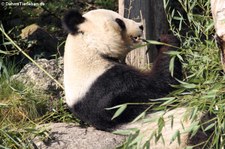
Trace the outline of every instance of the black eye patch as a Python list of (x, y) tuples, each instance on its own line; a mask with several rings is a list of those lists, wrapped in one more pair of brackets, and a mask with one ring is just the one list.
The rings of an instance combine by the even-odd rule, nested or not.
[(124, 30), (126, 29), (126, 25), (125, 25), (124, 21), (118, 18), (115, 19), (115, 20), (123, 31)]

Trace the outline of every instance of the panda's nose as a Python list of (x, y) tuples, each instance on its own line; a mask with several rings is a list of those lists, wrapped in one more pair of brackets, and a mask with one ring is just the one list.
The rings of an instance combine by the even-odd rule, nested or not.
[(144, 27), (143, 29), (143, 25), (140, 25), (139, 27), (143, 32)]

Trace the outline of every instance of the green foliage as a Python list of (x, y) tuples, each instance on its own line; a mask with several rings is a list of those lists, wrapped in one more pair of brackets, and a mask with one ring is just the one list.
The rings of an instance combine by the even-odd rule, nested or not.
[(55, 99), (51, 99), (51, 96), (39, 91), (32, 88), (32, 86), (25, 86), (21, 83), (17, 81), (9, 81), (5, 80), (0, 82), (0, 141), (1, 147), (10, 148), (31, 148), (33, 139), (38, 136), (40, 138), (44, 138), (48, 137), (48, 131), (41, 127), (36, 127), (40, 124), (48, 122), (77, 122), (71, 114), (67, 109), (62, 99), (59, 100)]
[[(168, 53), (173, 57), (170, 63), (170, 69), (172, 74), (173, 70), (174, 57), (178, 57), (182, 62), (185, 76), (184, 80), (180, 80), (181, 85), (173, 86), (177, 88), (169, 97), (159, 99), (149, 104), (149, 108), (138, 116), (134, 122), (141, 118), (147, 123), (156, 122), (158, 129), (154, 130), (150, 135), (149, 140), (155, 139), (153, 141), (164, 140), (161, 132), (165, 124), (163, 117), (151, 118), (144, 118), (146, 112), (154, 106), (153, 110), (161, 110), (184, 106), (189, 106), (193, 111), (186, 116), (192, 120), (192, 125), (187, 130), (193, 136), (200, 128), (204, 131), (213, 130), (209, 140), (200, 145), (204, 148), (212, 148), (219, 149), (225, 146), (225, 112), (224, 91), (225, 78), (221, 68), (220, 59), (218, 53), (218, 49), (213, 38), (214, 31), (213, 26), (213, 21), (210, 12), (210, 0), (178, 0), (174, 1), (170, 0), (164, 0), (167, 17), (171, 32), (181, 40), (181, 51)], [(63, 99), (55, 100), (48, 95), (33, 89), (31, 86), (25, 86), (21, 83), (16, 81), (12, 81), (8, 78), (18, 71), (16, 68), (18, 62), (8, 64), (8, 60), (12, 60), (10, 56), (16, 56), (20, 52), (7, 40), (1, 35), (0, 54), (0, 148), (30, 148), (32, 144), (32, 140), (37, 136), (48, 137), (48, 133), (45, 129), (36, 127), (36, 125), (51, 121), (66, 122), (77, 121), (73, 117), (66, 109)], [(31, 43), (24, 42), (19, 38), (20, 30), (33, 22), (37, 22), (48, 31), (54, 35), (59, 35), (59, 49), (63, 47), (63, 40), (61, 30), (59, 23), (64, 11), (76, 7), (83, 7), (83, 10), (88, 10), (90, 6), (85, 3), (76, 3), (72, 0), (60, 1), (52, 1), (46, 1), (45, 6), (35, 7), (7, 7), (3, 7), (4, 14), (1, 20), (6, 28), (6, 32), (22, 47), (27, 48)], [(130, 136), (120, 148), (149, 148), (149, 141), (143, 144), (141, 142), (143, 137), (138, 129), (129, 129), (131, 130), (118, 131), (114, 133)], [(117, 1), (113, 0), (96, 0), (95, 4), (104, 8), (116, 10)], [(196, 119), (200, 111), (209, 112), (214, 117), (203, 124), (199, 123)], [(113, 119), (120, 115), (130, 104), (124, 104), (110, 109), (117, 109)], [(180, 133), (177, 129), (171, 136), (171, 142), (176, 141), (180, 142)], [(173, 116), (171, 116), (171, 126), (173, 126)], [(192, 148), (195, 146), (190, 146), (186, 148)], [(154, 40), (149, 43), (154, 44)], [(45, 106), (50, 104), (50, 108)], [(159, 105), (161, 101), (165, 102)], [(31, 2), (30, 0), (24, 2)], [(162, 44), (156, 42), (155, 44)]]
[(22, 83), (11, 79), (11, 76), (17, 71), (15, 68), (15, 64), (6, 64), (2, 63), (4, 71), (1, 71), (0, 84), (0, 148), (31, 148), (33, 139), (37, 137), (45, 139), (48, 135), (48, 131), (44, 128), (36, 126), (48, 122), (78, 122), (67, 109), (62, 99), (54, 99), (49, 95), (36, 89), (31, 86), (26, 86)]
[[(48, 135), (48, 131), (38, 125), (48, 122), (78, 122), (68, 110), (63, 99), (56, 99), (52, 96), (37, 90), (20, 82), (9, 79), (13, 74), (17, 73), (24, 64), (28, 62), (27, 58), (35, 65), (34, 58), (38, 58), (43, 57), (43, 54), (30, 56), (30, 48), (38, 45), (36, 40), (21, 39), (20, 34), (22, 29), (27, 26), (34, 23), (34, 22), (40, 26), (49, 33), (57, 38), (58, 42), (57, 51), (51, 56), (57, 58), (64, 46), (66, 34), (63, 31), (61, 25), (61, 19), (64, 13), (69, 9), (73, 8), (83, 11), (87, 11), (100, 6), (105, 8), (114, 9), (116, 8), (116, 1), (111, 0), (105, 1), (96, 1), (96, 4), (88, 4), (87, 2), (70, 0), (63, 0), (55, 1), (52, 0), (43, 2), (42, 5), (32, 7), (28, 6), (10, 6), (4, 5), (0, 11), (1, 18), (0, 25), (1, 32), (0, 41), (0, 148), (32, 148), (33, 140), (37, 136), (45, 139)], [(40, 3), (42, 1), (36, 0), (25, 0), (24, 2)], [(19, 0), (14, 0), (13, 3), (20, 2)], [(39, 51), (42, 47), (38, 46), (37, 48)], [(46, 51), (46, 48), (41, 50)]]
[(103, 8), (107, 9), (116, 10), (117, 6), (117, 0), (96, 0), (95, 3), (96, 4), (102, 7)]
[[(224, 74), (221, 69), (220, 59), (217, 45), (213, 37), (214, 32), (213, 25), (213, 21), (210, 12), (210, 1), (203, 0), (201, 1), (194, 0), (194, 1), (179, 0), (179, 4), (181, 5), (182, 9), (182, 13), (176, 9), (168, 8), (167, 4), (168, 18), (172, 32), (180, 38), (182, 42), (182, 54), (185, 59), (183, 63), (185, 76), (185, 81), (180, 81), (181, 85), (177, 86), (178, 90), (176, 95), (178, 100), (182, 105), (186, 105), (194, 108), (193, 112), (191, 116), (194, 120), (196, 117), (196, 112), (201, 111), (207, 112), (215, 116), (210, 120), (213, 124), (209, 124), (205, 129), (202, 124), (195, 123), (195, 126), (191, 128), (191, 136), (197, 133), (198, 129), (203, 129), (203, 131), (210, 130), (208, 129), (213, 128), (213, 132), (210, 138), (213, 143), (206, 142), (203, 147), (212, 148), (222, 148), (225, 143), (225, 136), (224, 138), (225, 131), (224, 127), (225, 123), (224, 118), (225, 118), (224, 85), (225, 81)], [(172, 22), (178, 22), (178, 27)]]
[(120, 130), (114, 131), (114, 134), (123, 135), (128, 136), (126, 140), (122, 145), (117, 147), (117, 149), (127, 149), (127, 148), (131, 149), (136, 148), (137, 145), (138, 147), (138, 143), (140, 143), (142, 139), (143, 136), (140, 134), (140, 130), (133, 128), (125, 130)]
[[(52, 99), (50, 95), (45, 94), (45, 93), (33, 88), (32, 86), (25, 85), (18, 81), (12, 79), (11, 76), (17, 71), (14, 63), (8, 62), (8, 65), (1, 57), (0, 62), (0, 98), (0, 140), (1, 148), (31, 148), (32, 144), (32, 140), (37, 136), (39, 137), (44, 137), (48, 136), (47, 130), (37, 127), (37, 124), (41, 124), (49, 121), (53, 122), (55, 121), (60, 122), (75, 121), (71, 114), (67, 111), (65, 106), (63, 100), (57, 101), (56, 99)], [(12, 45), (16, 46), (17, 49), (23, 53), (22, 49), (10, 38), (3, 32)], [(33, 59), (28, 56), (29, 59), (36, 64)]]
[[(179, 52), (169, 53), (172, 57), (170, 64), (170, 70), (173, 71), (173, 63), (174, 57), (178, 57), (181, 61), (183, 65), (184, 80), (179, 80), (180, 85), (173, 86), (178, 89), (169, 95), (171, 97), (159, 99), (160, 101), (164, 101), (164, 103), (152, 109), (159, 110), (168, 109), (177, 107), (186, 106), (190, 108), (192, 112), (185, 115), (183, 115), (192, 121), (191, 125), (186, 131), (190, 133), (190, 137), (192, 137), (200, 130), (206, 133), (209, 131), (209, 139), (202, 143), (194, 146), (189, 146), (186, 148), (192, 148), (196, 147), (222, 149), (225, 145), (225, 97), (224, 90), (225, 80), (220, 61), (219, 50), (213, 37), (215, 33), (210, 8), (210, 0), (178, 0), (174, 1), (170, 0), (164, 0), (164, 6), (166, 11), (167, 17), (171, 32), (181, 40), (181, 49)], [(148, 140), (154, 140), (157, 142), (160, 138), (163, 142), (163, 137), (160, 133), (164, 126), (164, 121), (162, 117), (161, 118), (153, 119), (144, 118), (143, 122), (155, 122), (158, 126), (157, 130), (154, 130)], [(136, 138), (140, 138), (141, 134), (131, 134), (123, 146), (123, 148), (130, 148), (132, 143), (133, 144), (132, 148), (145, 148), (151, 146), (148, 141), (139, 146), (140, 142), (134, 145), (132, 141)], [(213, 117), (203, 123), (199, 123), (198, 118), (198, 113), (201, 112), (209, 113)], [(180, 142), (181, 131), (177, 130), (171, 136), (171, 142), (176, 141)], [(171, 128), (173, 125), (173, 117), (171, 117)]]
[(47, 108), (46, 108), (48, 96), (42, 93), (39, 93), (31, 88), (25, 86), (21, 83), (17, 81), (10, 80), (10, 76), (14, 73), (14, 65), (5, 65), (6, 68), (4, 73), (1, 74), (0, 83), (0, 144), (1, 144), (0, 148), (28, 148), (32, 143), (30, 138), (34, 138), (34, 134), (41, 136), (43, 135), (43, 130), (35, 129), (35, 124), (34, 120), (47, 112)]

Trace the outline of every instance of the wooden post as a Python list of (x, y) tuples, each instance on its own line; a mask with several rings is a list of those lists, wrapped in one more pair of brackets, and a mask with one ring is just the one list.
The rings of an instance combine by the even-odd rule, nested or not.
[(224, 73), (225, 71), (225, 1), (223, 0), (211, 0), (211, 6), (212, 14), (214, 22), (217, 38), (218, 43), (220, 48), (221, 60), (222, 65)]
[[(119, 0), (119, 13), (124, 17), (132, 19), (136, 21), (140, 21), (143, 23), (144, 29), (144, 38), (151, 40), (158, 40), (160, 35), (168, 32), (168, 25), (163, 5), (163, 0)], [(149, 47), (148, 45), (149, 52), (146, 54), (147, 47), (134, 50), (128, 55), (127, 60), (128, 64), (130, 64), (140, 68), (146, 68), (146, 65), (150, 63), (148, 62), (153, 62), (157, 54), (156, 50), (154, 45), (150, 45)]]

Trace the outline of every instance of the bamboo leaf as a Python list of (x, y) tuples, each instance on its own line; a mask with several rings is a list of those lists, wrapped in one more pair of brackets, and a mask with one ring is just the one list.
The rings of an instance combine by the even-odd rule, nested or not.
[(150, 149), (150, 141), (148, 141), (150, 140), (146, 141), (143, 147), (145, 149)]
[(152, 40), (148, 40), (146, 41), (150, 44), (159, 45), (164, 45), (164, 43), (158, 41)]
[(171, 74), (172, 77), (174, 73), (174, 67), (175, 57), (172, 57), (170, 61), (169, 68), (169, 70)]
[(141, 134), (137, 136), (129, 145), (129, 146), (133, 146), (133, 145), (137, 144), (142, 141), (143, 137), (144, 137), (143, 134)]
[(118, 105), (113, 107), (107, 108), (104, 109), (108, 110), (117, 109), (124, 105), (123, 103), (122, 105)]
[(157, 122), (158, 121), (158, 117), (153, 117), (149, 118), (145, 118), (144, 120), (144, 123), (150, 123)]
[(165, 98), (160, 98), (152, 100), (153, 101), (163, 101), (174, 100), (176, 98), (174, 97), (163, 97)]
[(139, 120), (140, 119), (145, 117), (146, 113), (146, 111), (143, 112), (136, 117), (131, 123), (133, 123)]
[(171, 97), (173, 98), (169, 98), (166, 102), (164, 102), (161, 106), (169, 105), (174, 102), (176, 98), (175, 97)]
[(113, 131), (113, 134), (124, 135), (130, 135), (135, 133), (139, 130), (135, 128), (130, 128), (132, 129), (123, 130), (119, 130)]
[(190, 117), (190, 119), (195, 120), (195, 119), (197, 116), (198, 111), (198, 107), (195, 107), (194, 110), (192, 110)]
[(185, 61), (184, 60), (181, 55), (178, 54), (177, 56), (181, 61)]
[(3, 54), (7, 55), (8, 53), (8, 52), (1, 50), (0, 49), (0, 53)]
[(194, 84), (182, 84), (183, 87), (187, 89), (192, 89), (198, 87)]
[(174, 122), (174, 117), (175, 116), (171, 115), (168, 117), (171, 118), (171, 128), (173, 128)]
[(162, 45), (175, 48), (180, 48), (166, 43), (165, 43), (153, 40), (147, 40), (145, 41), (149, 44), (158, 45)]
[(210, 30), (214, 27), (214, 22), (212, 21), (207, 27), (205, 30), (206, 32)]
[(165, 126), (165, 122), (163, 117), (160, 117), (158, 120), (158, 134), (160, 134), (164, 126)]
[(166, 52), (166, 53), (172, 56), (176, 56), (180, 54), (182, 52), (176, 51), (170, 51)]
[(121, 105), (121, 106), (115, 113), (112, 118), (112, 120), (116, 118), (120, 115), (121, 115), (122, 112), (127, 108), (127, 104), (123, 104), (125, 105)]
[(4, 103), (0, 103), (0, 107), (8, 107), (9, 105)]
[(191, 137), (189, 138), (191, 138), (196, 135), (196, 134), (198, 131), (200, 127), (200, 125), (199, 125), (195, 127), (194, 126), (192, 130)]
[(209, 125), (203, 130), (206, 131), (210, 129), (215, 126), (216, 123), (213, 123)]
[(173, 141), (174, 142), (175, 139), (177, 139), (179, 144), (181, 143), (180, 136), (180, 132), (181, 131), (177, 130), (176, 131), (173, 135), (170, 141), (170, 143), (171, 145)]
[(6, 45), (4, 46), (8, 45), (12, 45), (12, 43), (10, 42), (5, 42), (1, 44), (0, 45)]
[(0, 143), (0, 148), (3, 149), (11, 149), (9, 148), (8, 148), (4, 146), (3, 147)]

